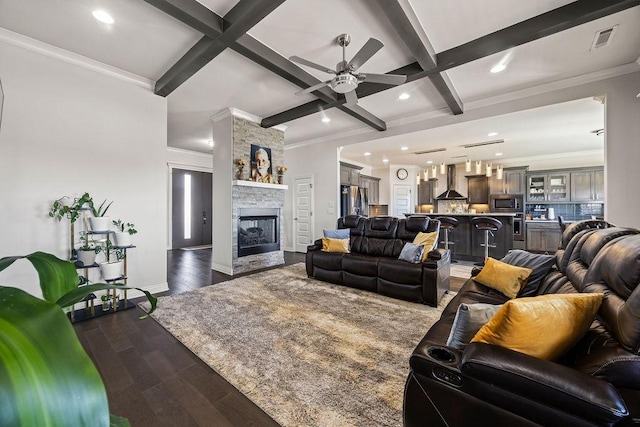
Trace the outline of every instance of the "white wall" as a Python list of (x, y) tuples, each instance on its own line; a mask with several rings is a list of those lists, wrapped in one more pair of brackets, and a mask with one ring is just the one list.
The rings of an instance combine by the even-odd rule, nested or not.
[[(98, 203), (105, 199), (114, 202), (109, 212), (112, 217), (134, 223), (139, 232), (134, 237), (135, 249), (128, 250), (129, 284), (155, 291), (166, 290), (166, 148), (167, 106), (166, 99), (155, 95), (148, 89), (40, 54), (0, 42), (0, 74), (5, 94), (3, 118), (0, 133), (0, 192), (2, 196), (0, 256), (23, 255), (40, 249), (66, 259), (69, 249), (69, 224), (47, 217), (50, 206), (55, 199), (65, 195), (73, 197), (88, 191)], [(20, 266), (14, 265), (0, 274), (0, 283), (16, 285), (38, 296), (37, 277), (28, 264), (23, 262)]]
[[(289, 184), (289, 189), (286, 193), (285, 200), (285, 218), (293, 218), (293, 183), (295, 178), (312, 174), (314, 181), (313, 193), (314, 201), (313, 221), (314, 223), (312, 240), (322, 238), (322, 229), (335, 229), (337, 220), (340, 215), (339, 178), (339, 156), (337, 144), (313, 144), (297, 148), (285, 148), (285, 164), (289, 169), (285, 177), (285, 184)], [(293, 223), (289, 221), (284, 223), (285, 229), (285, 236), (293, 236)], [(334, 205), (334, 213), (327, 213), (332, 201)], [(292, 242), (285, 242), (286, 247), (292, 247)]]

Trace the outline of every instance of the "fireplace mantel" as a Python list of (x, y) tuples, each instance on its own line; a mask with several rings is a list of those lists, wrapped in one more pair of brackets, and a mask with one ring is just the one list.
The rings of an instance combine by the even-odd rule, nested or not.
[(289, 185), (277, 184), (263, 183), (251, 181), (241, 180), (233, 180), (231, 185), (238, 186), (258, 187), (263, 188), (274, 189), (287, 190)]

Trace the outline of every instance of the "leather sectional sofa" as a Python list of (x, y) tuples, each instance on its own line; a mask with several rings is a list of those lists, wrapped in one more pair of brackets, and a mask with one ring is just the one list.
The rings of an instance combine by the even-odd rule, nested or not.
[(604, 222), (587, 221), (572, 223), (563, 233), (563, 247), (555, 255), (556, 264), (543, 279), (537, 295), (557, 293), (604, 293), (604, 298), (596, 317), (589, 330), (572, 349), (558, 360), (547, 361), (494, 345), (472, 341), (461, 351), (445, 345), (460, 303), (503, 304), (508, 299), (499, 292), (469, 279), (445, 309), (439, 321), (432, 326), (410, 357), (410, 372), (405, 386), (404, 407), (404, 423), (405, 427), (422, 426), (475, 426), (479, 425), (514, 426), (617, 426), (640, 425), (640, 244), (640, 230), (611, 226)]
[(384, 216), (368, 218), (360, 216), (351, 215), (338, 219), (338, 229), (350, 228), (350, 253), (343, 254), (322, 251), (322, 239), (307, 247), (306, 268), (308, 276), (324, 281), (379, 293), (390, 297), (423, 303), (436, 306), (449, 288), (450, 270), (450, 254), (448, 250), (438, 249), (429, 252), (426, 260), (421, 263), (414, 264), (398, 259), (404, 244), (413, 241), (418, 232), (428, 232), (439, 231), (439, 221), (415, 217), (399, 219), (391, 216)]

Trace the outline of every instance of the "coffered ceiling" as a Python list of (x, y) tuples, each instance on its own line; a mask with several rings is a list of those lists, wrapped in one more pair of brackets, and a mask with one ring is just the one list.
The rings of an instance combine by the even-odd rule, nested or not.
[[(570, 78), (636, 64), (640, 55), (640, 0), (538, 0), (534, 2), (515, 2), (511, 0), (285, 0), (39, 0), (0, 0), (0, 40), (19, 34), (148, 79), (157, 94), (168, 98), (168, 146), (207, 152), (211, 133), (210, 116), (225, 108), (234, 107), (264, 118), (263, 125), (286, 124), (285, 143), (289, 144), (356, 131), (377, 135), (399, 120), (438, 111), (448, 114), (463, 114), (467, 103)], [(345, 105), (344, 98), (326, 87), (309, 94), (295, 95), (300, 90), (332, 77), (320, 71), (288, 61), (293, 54), (333, 69), (342, 58), (341, 48), (335, 43), (336, 35), (349, 32), (352, 40), (347, 49), (347, 61), (372, 37), (385, 44), (358, 72), (407, 74), (408, 82), (398, 87), (364, 82), (357, 88), (358, 105)], [(610, 46), (590, 50), (596, 31), (617, 25)], [(111, 14), (116, 22), (110, 25), (97, 22), (90, 13), (98, 8)], [(501, 61), (508, 66), (504, 72), (493, 74), (488, 70)], [(530, 127), (526, 140), (533, 140), (541, 128)], [(406, 141), (428, 140), (414, 134), (405, 136)], [(558, 109), (553, 114), (571, 114), (572, 108)], [(411, 97), (403, 102), (397, 97), (404, 92)], [(451, 142), (469, 137), (449, 135)], [(526, 115), (517, 116), (525, 123)]]

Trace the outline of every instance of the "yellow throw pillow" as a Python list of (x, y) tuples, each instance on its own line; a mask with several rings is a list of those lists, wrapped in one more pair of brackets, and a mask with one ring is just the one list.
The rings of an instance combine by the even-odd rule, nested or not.
[(421, 262), (427, 260), (428, 252), (429, 252), (437, 247), (438, 232), (436, 231), (427, 233), (419, 232), (414, 239), (413, 244), (423, 245), (424, 249)]
[(545, 360), (554, 360), (561, 356), (574, 345), (588, 330), (601, 304), (604, 293), (578, 293), (576, 294), (553, 294), (509, 300), (502, 307), (476, 334), (471, 341), (491, 344), (507, 348)]
[(349, 239), (322, 238), (322, 251), (328, 252), (343, 253), (349, 253)]
[(479, 274), (475, 277), (475, 281), (494, 289), (502, 293), (509, 298), (515, 298), (521, 289), (526, 285), (527, 281), (533, 270), (528, 268), (514, 266), (494, 259), (489, 257), (486, 261), (484, 266)]

